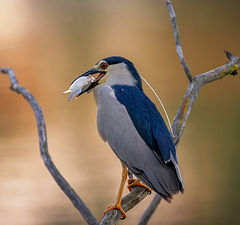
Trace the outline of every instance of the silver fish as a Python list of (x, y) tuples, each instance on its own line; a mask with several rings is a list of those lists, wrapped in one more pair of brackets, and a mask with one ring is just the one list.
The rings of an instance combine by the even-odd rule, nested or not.
[(75, 96), (79, 94), (83, 91), (87, 89), (95, 79), (93, 76), (89, 75), (90, 76), (86, 76), (80, 77), (73, 82), (68, 90), (62, 93), (62, 94), (71, 93), (69, 98), (68, 101), (68, 102)]

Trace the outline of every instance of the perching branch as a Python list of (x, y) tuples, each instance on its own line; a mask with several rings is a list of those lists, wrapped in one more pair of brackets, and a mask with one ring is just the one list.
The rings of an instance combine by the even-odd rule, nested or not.
[[(177, 52), (186, 74), (190, 82), (181, 104), (175, 117), (172, 127), (175, 138), (174, 141), (176, 146), (178, 144), (186, 124), (186, 122), (201, 87), (206, 84), (222, 78), (228, 75), (236, 75), (240, 65), (240, 59), (228, 52), (225, 53), (230, 60), (230, 62), (222, 66), (202, 74), (200, 74), (193, 78), (184, 58), (180, 42), (178, 29), (175, 14), (172, 6), (171, 1), (167, 0), (167, 5), (173, 26)], [(8, 68), (0, 68), (0, 72), (8, 74), (11, 84), (11, 90), (23, 95), (23, 96), (31, 106), (35, 114), (38, 130), (40, 149), (41, 156), (45, 165), (59, 186), (64, 192), (82, 215), (86, 222), (90, 225), (97, 225), (98, 223), (87, 207), (68, 183), (62, 176), (52, 161), (48, 151), (46, 129), (46, 127), (42, 111), (36, 100), (26, 88), (19, 86), (13, 70)], [(132, 192), (125, 196), (122, 200), (122, 208), (126, 212), (135, 206), (150, 193), (141, 187), (134, 187)], [(156, 195), (147, 209), (140, 219), (138, 224), (141, 225), (147, 224), (152, 215), (156, 209), (161, 200), (161, 196)], [(119, 220), (122, 214), (117, 210), (113, 210), (107, 213), (106, 213), (100, 224), (105, 225), (116, 224)]]
[(86, 222), (90, 225), (98, 225), (97, 221), (90, 211), (84, 203), (69, 184), (60, 173), (54, 164), (48, 151), (46, 128), (45, 122), (41, 108), (36, 100), (28, 90), (24, 87), (19, 85), (13, 70), (9, 68), (0, 68), (0, 72), (8, 74), (11, 84), (11, 90), (12, 90), (22, 95), (28, 102), (31, 106), (35, 114), (37, 124), (39, 140), (40, 150), (41, 156), (43, 160), (45, 165), (59, 186), (68, 197), (74, 205), (82, 215)]
[[(121, 203), (122, 209), (126, 212), (133, 208), (136, 205), (141, 201), (148, 195), (151, 193), (143, 187), (133, 187), (133, 191), (131, 192), (127, 195), (123, 197)], [(122, 215), (120, 211), (118, 210), (112, 210), (108, 212), (107, 212), (101, 222), (100, 225), (113, 225), (117, 223), (120, 219)]]

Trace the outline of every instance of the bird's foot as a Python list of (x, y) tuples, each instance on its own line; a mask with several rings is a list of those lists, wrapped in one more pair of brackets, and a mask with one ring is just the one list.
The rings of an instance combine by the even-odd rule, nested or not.
[(143, 187), (148, 191), (149, 191), (151, 195), (151, 189), (145, 185), (138, 179), (128, 179), (128, 186), (127, 187), (130, 192), (132, 191), (132, 187), (137, 186)]
[(122, 208), (120, 204), (116, 204), (114, 205), (110, 204), (104, 212), (103, 216), (105, 216), (106, 213), (110, 211), (115, 209), (120, 210), (120, 211), (122, 214), (121, 218), (120, 219), (122, 220), (126, 218), (126, 214)]

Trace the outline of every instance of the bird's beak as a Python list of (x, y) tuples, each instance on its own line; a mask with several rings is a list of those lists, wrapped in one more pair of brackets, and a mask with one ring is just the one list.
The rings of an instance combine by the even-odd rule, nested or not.
[(97, 69), (93, 68), (84, 73), (80, 75), (72, 81), (71, 85), (77, 80), (81, 77), (86, 77), (90, 75), (95, 74), (99, 72)]
[[(75, 96), (77, 97), (86, 92), (90, 92), (96, 85), (97, 87), (98, 81), (107, 73), (100, 71), (94, 67), (95, 68), (93, 68), (79, 76), (75, 79), (72, 82), (70, 88), (66, 91), (62, 93), (65, 94), (70, 92), (71, 93), (69, 98), (68, 101), (69, 101)], [(91, 75), (99, 73), (101, 73), (95, 78)]]

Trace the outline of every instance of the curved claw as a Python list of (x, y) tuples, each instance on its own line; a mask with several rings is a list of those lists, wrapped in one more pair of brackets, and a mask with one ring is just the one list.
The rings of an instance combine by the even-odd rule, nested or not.
[(132, 191), (132, 187), (137, 186), (143, 187), (148, 191), (149, 191), (151, 195), (151, 189), (145, 185), (138, 179), (128, 179), (127, 183), (128, 181), (128, 186), (127, 187), (130, 192)]
[(120, 219), (122, 220), (126, 218), (126, 214), (122, 208), (121, 205), (114, 205), (112, 206), (108, 206), (106, 210), (105, 210), (103, 215), (104, 217), (106, 213), (110, 211), (115, 209), (120, 210), (120, 211), (122, 214), (122, 215)]

